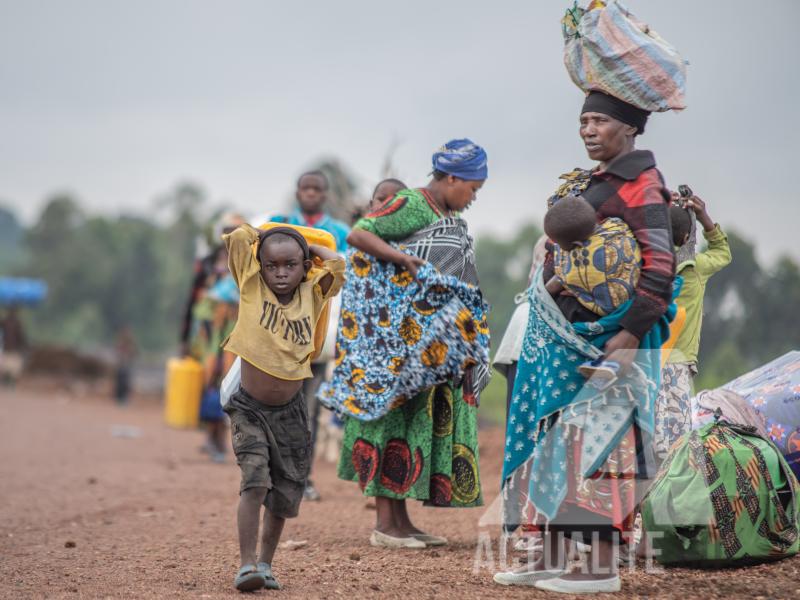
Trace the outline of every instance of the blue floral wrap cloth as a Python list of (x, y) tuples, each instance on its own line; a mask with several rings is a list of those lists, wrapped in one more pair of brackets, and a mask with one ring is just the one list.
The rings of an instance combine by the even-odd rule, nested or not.
[(429, 262), (419, 268), (416, 279), (403, 267), (379, 260), (358, 250), (348, 252), (348, 276), (342, 291), (342, 306), (335, 352), (335, 367), (331, 381), (324, 383), (318, 395), (321, 402), (333, 410), (366, 421), (377, 420), (418, 393), (436, 385), (451, 381), (459, 382), (476, 366), (489, 367), (489, 351), (488, 308), (478, 287), (439, 272)]

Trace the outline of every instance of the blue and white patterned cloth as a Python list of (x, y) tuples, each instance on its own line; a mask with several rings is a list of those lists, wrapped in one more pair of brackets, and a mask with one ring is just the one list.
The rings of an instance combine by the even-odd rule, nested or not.
[[(660, 375), (660, 348), (669, 335), (669, 323), (674, 317), (677, 308), (673, 301), (665, 314), (641, 341), (641, 348), (629, 373), (606, 390), (600, 392), (588, 384), (578, 370), (579, 364), (602, 357), (604, 344), (621, 330), (620, 321), (633, 302), (629, 300), (612, 314), (590, 323), (569, 323), (546, 289), (540, 269), (534, 277), (529, 293), (530, 313), (508, 416), (502, 484), (507, 487), (514, 479), (515, 472), (525, 466), (526, 475), (520, 479), (529, 482), (527, 490), (517, 490), (549, 520), (554, 518), (567, 492), (568, 483), (567, 462), (568, 442), (575, 429), (581, 429), (583, 442), (580, 466), (582, 477), (590, 476), (603, 464), (632, 423), (636, 423), (646, 437), (652, 435), (654, 427), (654, 410)], [(507, 507), (507, 514), (514, 514), (514, 507)]]
[(360, 251), (350, 251), (348, 255), (348, 276), (342, 291), (342, 308), (336, 345), (334, 374), (331, 381), (324, 384), (317, 396), (326, 406), (364, 421), (379, 419), (395, 406), (432, 386), (463, 378), (466, 371), (476, 365), (488, 366), (489, 333), (486, 320), (488, 309), (478, 288), (449, 275), (443, 275), (430, 264), (420, 267), (416, 280), (404, 268), (377, 259)]

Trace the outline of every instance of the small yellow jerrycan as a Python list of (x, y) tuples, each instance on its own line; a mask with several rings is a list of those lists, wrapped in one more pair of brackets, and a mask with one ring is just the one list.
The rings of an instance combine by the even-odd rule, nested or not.
[(199, 411), (203, 386), (203, 366), (193, 358), (170, 358), (167, 363), (164, 420), (170, 426), (178, 428), (196, 428), (199, 423)]

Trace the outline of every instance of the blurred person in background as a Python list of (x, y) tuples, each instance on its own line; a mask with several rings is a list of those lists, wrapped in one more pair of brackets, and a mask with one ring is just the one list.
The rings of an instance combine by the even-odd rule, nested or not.
[(115, 344), (115, 378), (114, 397), (118, 405), (125, 405), (128, 403), (131, 390), (131, 380), (133, 363), (138, 352), (138, 348), (131, 327), (125, 324), (119, 331), (116, 337)]
[(211, 251), (205, 256), (195, 261), (194, 270), (194, 275), (189, 295), (184, 312), (180, 334), (180, 356), (188, 356), (192, 354), (191, 347), (191, 339), (193, 331), (193, 326), (192, 322), (195, 305), (203, 296), (204, 291), (218, 280), (228, 274), (227, 259), (227, 253), (220, 236), (231, 232), (244, 222), (244, 218), (240, 215), (235, 213), (227, 213), (221, 217), (214, 229)]
[(11, 386), (15, 385), (23, 371), (25, 353), (28, 347), (27, 340), (22, 323), (19, 318), (17, 307), (12, 305), (7, 311), (5, 316), (0, 324), (0, 379), (5, 384)]
[(202, 450), (209, 454), (213, 462), (224, 463), (228, 443), (226, 439), (226, 419), (220, 401), (220, 384), (236, 357), (232, 353), (224, 351), (221, 345), (231, 332), (237, 320), (238, 313), (239, 291), (233, 278), (230, 274), (215, 283), (195, 306), (194, 319), (198, 326), (196, 335), (193, 339), (192, 347), (203, 367), (203, 392), (200, 410), (200, 419), (206, 428), (207, 438)]
[(276, 215), (270, 220), (273, 222), (310, 227), (323, 230), (332, 234), (336, 242), (337, 252), (344, 253), (347, 249), (347, 236), (350, 229), (345, 223), (334, 218), (328, 214), (325, 206), (328, 200), (329, 180), (322, 171), (316, 170), (301, 174), (297, 181), (296, 194), (297, 206), (289, 215)]
[[(295, 210), (287, 215), (276, 215), (271, 218), (272, 222), (310, 227), (326, 231), (335, 237), (337, 253), (344, 254), (347, 249), (346, 239), (350, 229), (348, 225), (330, 216), (326, 211), (325, 206), (328, 200), (329, 181), (326, 175), (320, 170), (305, 172), (298, 177), (295, 197), (297, 202)], [(320, 404), (316, 396), (319, 388), (325, 378), (328, 364), (332, 358), (332, 349), (327, 349), (311, 363), (312, 377), (304, 381), (303, 392), (307, 405), (311, 438), (311, 451), (314, 456), (319, 427)], [(320, 501), (321, 497), (309, 475), (304, 496), (305, 500)], [(336, 314), (332, 314), (331, 322), (336, 323)]]

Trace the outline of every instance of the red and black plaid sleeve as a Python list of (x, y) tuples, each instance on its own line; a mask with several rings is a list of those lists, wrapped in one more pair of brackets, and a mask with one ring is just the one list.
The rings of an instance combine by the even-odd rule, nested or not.
[(669, 213), (669, 196), (664, 186), (662, 176), (656, 168), (644, 170), (634, 181), (623, 181), (617, 192), (617, 197), (622, 203), (622, 218), (631, 228), (638, 242), (642, 257), (642, 269), (633, 304), (621, 321), (621, 325), (628, 331), (641, 339), (664, 313), (672, 297), (672, 286), (675, 270), (675, 262)]

